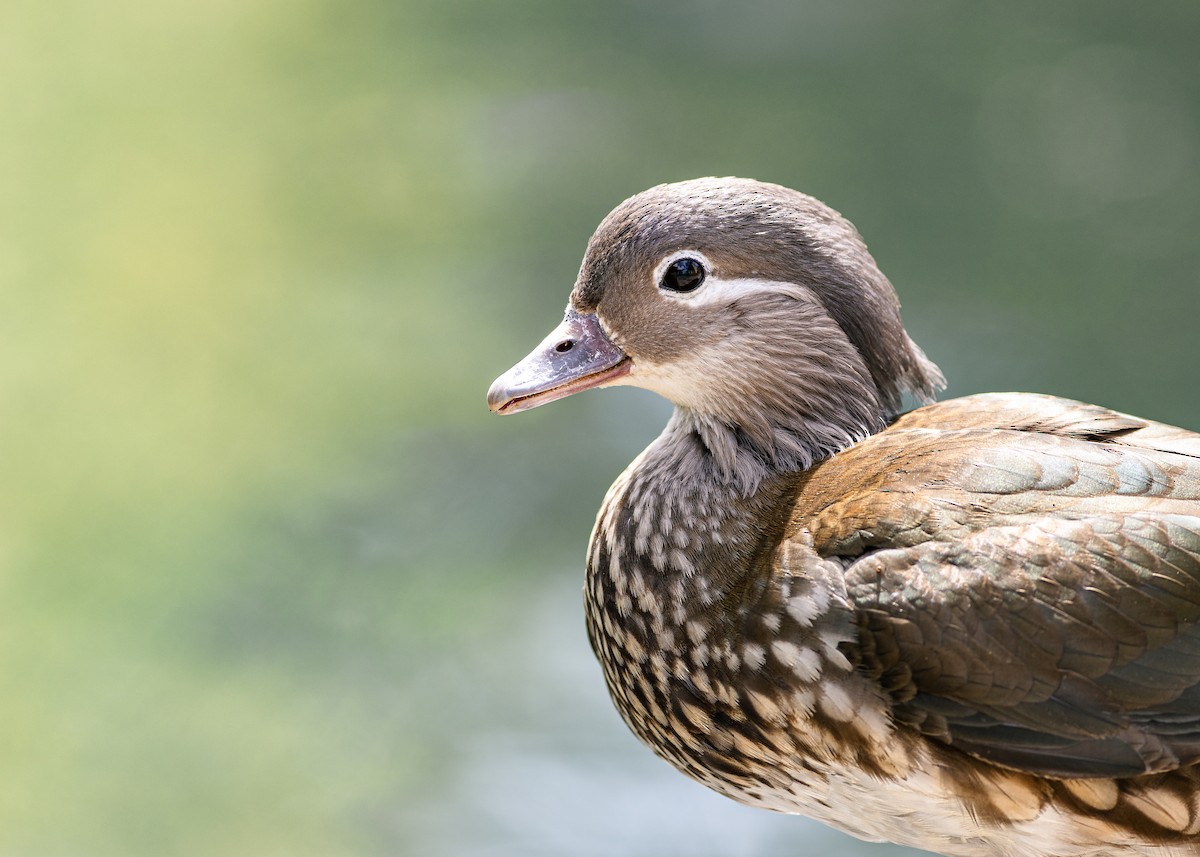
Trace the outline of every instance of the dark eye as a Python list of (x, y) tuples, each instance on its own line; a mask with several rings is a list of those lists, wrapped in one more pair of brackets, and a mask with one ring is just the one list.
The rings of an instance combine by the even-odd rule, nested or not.
[(683, 257), (672, 262), (663, 274), (660, 287), (670, 291), (684, 293), (693, 291), (703, 283), (706, 273), (702, 264), (695, 259), (688, 257)]

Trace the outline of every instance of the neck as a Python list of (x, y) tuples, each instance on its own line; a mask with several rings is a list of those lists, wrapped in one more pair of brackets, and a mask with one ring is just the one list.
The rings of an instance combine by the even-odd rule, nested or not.
[(819, 412), (755, 414), (751, 420), (744, 415), (730, 420), (681, 408), (677, 408), (661, 439), (675, 446), (682, 460), (677, 463), (741, 498), (751, 498), (764, 483), (773, 478), (798, 473), (883, 429), (888, 421), (877, 401), (864, 402), (860, 407), (841, 407), (825, 416)]
[(779, 542), (788, 521), (785, 512), (792, 506), (783, 496), (795, 489), (794, 470), (776, 473), (755, 451), (743, 450), (731, 453), (745, 478), (753, 471), (753, 485), (735, 486), (713, 454), (706, 439), (680, 410), (662, 433), (611, 487), (593, 532), (589, 571), (603, 580), (607, 598), (627, 599), (631, 607), (640, 607), (639, 599), (671, 606), (664, 618), (681, 622), (684, 610), (721, 609), (731, 600), (747, 597), (746, 582), (759, 557)]

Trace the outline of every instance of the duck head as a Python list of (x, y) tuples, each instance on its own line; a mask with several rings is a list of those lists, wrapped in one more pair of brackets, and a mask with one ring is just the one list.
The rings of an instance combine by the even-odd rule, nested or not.
[(883, 427), (900, 406), (904, 391), (925, 402), (944, 384), (942, 375), (905, 333), (894, 289), (875, 263), (853, 225), (816, 199), (781, 186), (737, 178), (707, 178), (657, 186), (624, 201), (605, 218), (590, 240), (563, 321), (531, 354), (495, 381), (488, 393), (489, 408), (498, 413), (516, 413), (592, 387), (630, 384), (659, 393), (677, 406), (675, 426), (694, 432), (708, 447), (738, 445), (771, 464), (804, 467)]

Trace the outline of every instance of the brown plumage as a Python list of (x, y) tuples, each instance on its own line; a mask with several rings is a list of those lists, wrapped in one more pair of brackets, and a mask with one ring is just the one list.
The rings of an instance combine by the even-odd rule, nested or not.
[(501, 413), (523, 410), (592, 386), (633, 383), (661, 393), (677, 406), (667, 428), (613, 485), (600, 512), (587, 555), (587, 630), (616, 705), (632, 731), (683, 772), (744, 803), (813, 816), (857, 835), (964, 856), (1200, 855), (1200, 435), (1076, 402), (1029, 394), (989, 394), (931, 404), (896, 418), (904, 391), (928, 402), (943, 378), (904, 332), (894, 291), (849, 223), (814, 199), (778, 186), (737, 179), (706, 179), (652, 188), (615, 209), (592, 236), (562, 327), (491, 387), (489, 405)]

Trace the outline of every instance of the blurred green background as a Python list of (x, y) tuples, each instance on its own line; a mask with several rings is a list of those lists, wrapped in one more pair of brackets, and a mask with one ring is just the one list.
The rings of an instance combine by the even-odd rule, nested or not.
[(636, 744), (611, 709), (583, 633), (580, 589), (585, 541), (606, 485), (661, 426), (666, 406), (636, 390), (604, 391), (504, 421), (485, 411), (486, 386), (557, 323), (590, 230), (617, 201), (654, 183), (710, 174), (744, 174), (808, 190), (853, 218), (901, 294), (910, 331), (951, 380), (949, 394), (1018, 388), (1066, 395), (1200, 428), (1200, 52), (1200, 4), (1175, 2), (636, 2), (349, 0), (9, 2), (0, 10), (0, 850), (0, 855), (484, 855), (488, 856), (902, 854), (902, 849), (864, 846), (809, 822), (744, 809), (689, 783)]

